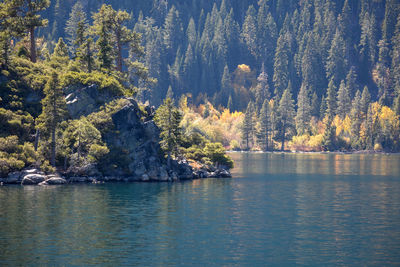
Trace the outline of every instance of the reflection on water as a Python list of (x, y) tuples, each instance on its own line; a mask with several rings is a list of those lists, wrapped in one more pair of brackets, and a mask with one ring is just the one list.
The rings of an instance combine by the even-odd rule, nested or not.
[(262, 174), (266, 173), (273, 174), (310, 174), (333, 175), (370, 175), (397, 176), (400, 172), (400, 155), (372, 154), (340, 154), (308, 153), (295, 154), (293, 153), (232, 153), (230, 154), (235, 160), (236, 167), (233, 173), (241, 176), (249, 173)]
[(164, 184), (151, 183), (90, 185), (74, 185), (55, 187), (14, 186), (0, 187), (0, 266), (53, 265), (138, 265), (142, 266), (173, 265), (261, 266), (270, 265), (400, 265), (400, 155), (268, 154), (234, 153), (235, 164), (234, 179), (208, 179), (182, 183)]

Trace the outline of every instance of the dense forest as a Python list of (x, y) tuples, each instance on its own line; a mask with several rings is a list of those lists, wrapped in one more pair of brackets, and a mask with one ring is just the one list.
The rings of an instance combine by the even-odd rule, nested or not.
[[(120, 99), (133, 96), (140, 103), (148, 103), (170, 113), (169, 117), (155, 116), (163, 138), (161, 145), (169, 156), (176, 156), (182, 151), (189, 157), (207, 161), (214, 156), (203, 149), (208, 141), (219, 142), (227, 149), (332, 151), (371, 150), (400, 151), (400, 0), (361, 0), (357, 1), (309, 0), (257, 0), (126, 1), (54, 0), (1, 0), (0, 14), (1, 158), (9, 158), (4, 166), (21, 166), (30, 163), (33, 157), (42, 157), (41, 162), (50, 166), (79, 162), (83, 155), (92, 161), (99, 162), (113, 156), (104, 140), (103, 127), (112, 114), (122, 107)], [(95, 85), (98, 91), (107, 94), (109, 100), (101, 111), (81, 118), (74, 118), (66, 110), (66, 98), (77, 89), (77, 84), (84, 86)], [(222, 157), (222, 146), (209, 144), (207, 148)], [(75, 138), (78, 133), (87, 139), (85, 144)], [(165, 118), (176, 122), (165, 124)], [(46, 141), (38, 142), (39, 136)]]
[[(255, 114), (249, 115), (247, 126), (241, 128), (242, 135), (241, 146), (269, 149), (276, 146), (275, 142), (283, 142), (293, 136), (320, 135), (313, 149), (322, 150), (321, 134), (337, 145), (325, 145), (325, 149), (373, 149), (375, 144), (388, 150), (397, 150), (396, 133), (369, 133), (373, 124), (387, 124), (387, 122), (376, 122), (376, 117), (389, 116), (381, 114), (383, 105), (398, 115), (400, 108), (400, 62), (400, 24), (399, 20), (400, 4), (398, 0), (371, 0), (349, 1), (313, 0), (296, 1), (264, 0), (235, 1), (231, 0), (207, 1), (176, 1), (156, 0), (152, 1), (109, 1), (114, 7), (126, 10), (132, 18), (127, 24), (140, 35), (145, 55), (140, 61), (149, 70), (149, 76), (158, 80), (153, 83), (137, 80), (138, 98), (159, 105), (170, 90), (177, 99), (185, 93), (191, 105), (212, 105), (221, 111), (224, 107), (232, 111), (246, 111), (249, 107)], [(103, 3), (88, 1), (55, 1), (44, 14), (52, 22), (40, 32), (50, 40), (56, 40), (61, 36), (72, 42), (73, 34), (69, 28), (77, 10), (82, 10), (89, 22), (91, 13)], [(269, 105), (263, 107), (270, 110), (265, 127), (271, 142), (259, 142), (260, 112), (266, 99)], [(282, 121), (282, 114), (278, 114), (280, 102), (286, 89), (288, 89), (287, 120)], [(329, 130), (317, 131), (328, 112), (330, 125)], [(345, 130), (336, 137), (326, 136), (329, 131), (334, 131), (339, 127)], [(377, 101), (380, 106), (375, 108), (375, 115), (368, 105)], [(363, 136), (372, 135), (371, 140), (360, 140)], [(362, 108), (357, 106), (358, 101), (364, 103)], [(336, 124), (331, 125), (337, 114)], [(347, 115), (350, 122), (345, 121)]]
[[(297, 96), (302, 86), (306, 87), (311, 96), (316, 93), (319, 101), (325, 96), (331, 79), (337, 91), (342, 80), (353, 79), (355, 84), (348, 93), (352, 99), (357, 91), (367, 86), (373, 100), (379, 100), (386, 105), (392, 105), (395, 96), (396, 80), (396, 52), (398, 48), (396, 41), (396, 25), (399, 12), (399, 0), (371, 0), (349, 1), (313, 0), (296, 1), (262, 0), (235, 1), (231, 0), (203, 1), (177, 1), (155, 0), (153, 1), (107, 1), (116, 9), (126, 10), (132, 18), (125, 24), (142, 36), (142, 44), (147, 55), (141, 60), (148, 67), (150, 75), (159, 81), (151, 87), (151, 92), (143, 93), (145, 99), (150, 98), (154, 104), (159, 104), (166, 94), (170, 85), (176, 96), (190, 92), (195, 100), (200, 95), (196, 103), (200, 103), (205, 97), (215, 105), (227, 106), (230, 96), (234, 109), (244, 110), (250, 100), (261, 102), (250, 88), (256, 86), (257, 78), (262, 73), (263, 82), (268, 85), (267, 96), (280, 98), (290, 82), (293, 96)], [(71, 43), (74, 35), (70, 28), (74, 23), (78, 10), (82, 10), (84, 18), (89, 22), (94, 18), (90, 15), (102, 5), (102, 1), (64, 1), (58, 0), (52, 2), (49, 8), (42, 15), (49, 20), (48, 26), (39, 30), (39, 35), (45, 37), (48, 49), (52, 50), (60, 36)], [(242, 64), (249, 66), (249, 73), (245, 74), (239, 73), (238, 66)]]

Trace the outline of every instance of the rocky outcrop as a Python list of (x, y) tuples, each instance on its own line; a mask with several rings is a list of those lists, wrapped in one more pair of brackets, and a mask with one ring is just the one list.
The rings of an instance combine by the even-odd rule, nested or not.
[(67, 106), (70, 116), (75, 119), (79, 118), (81, 116), (85, 116), (97, 111), (103, 104), (107, 103), (113, 99), (113, 97), (110, 93), (105, 90), (99, 90), (98, 85), (94, 84), (86, 86), (81, 84), (74, 84), (64, 89), (66, 96)]
[[(194, 170), (187, 160), (183, 159), (174, 161), (168, 166), (159, 145), (159, 130), (152, 119), (154, 112), (154, 107), (146, 106), (140, 108), (135, 100), (128, 98), (125, 105), (111, 116), (113, 126), (111, 130), (103, 131), (102, 136), (110, 151), (109, 156), (109, 163), (99, 167), (95, 164), (90, 164), (77, 168), (71, 168), (63, 174), (65, 178), (60, 175), (46, 175), (38, 170), (31, 168), (18, 172), (10, 173), (6, 179), (2, 179), (0, 182), (28, 185), (56, 185), (68, 183), (82, 183), (123, 182), (138, 181), (147, 182), (158, 181), (163, 182), (204, 178), (211, 177), (230, 177), (229, 171), (215, 169), (211, 170), (205, 167), (200, 170)], [(72, 118), (78, 118), (97, 111), (101, 105), (112, 100), (111, 96), (105, 92), (100, 92), (95, 84), (91, 86), (74, 86), (66, 89), (67, 107)]]
[(114, 169), (103, 170), (104, 176), (124, 176), (131, 180), (148, 181), (167, 181), (171, 180), (166, 164), (165, 160), (160, 152), (159, 141), (159, 130), (152, 120), (146, 120), (148, 114), (144, 114), (139, 107), (135, 100), (129, 99), (128, 104), (121, 109), (112, 116), (114, 127), (113, 131), (108, 132), (104, 134), (104, 139), (110, 150), (122, 152), (118, 155), (125, 157), (121, 160), (127, 164)]
[(202, 165), (200, 168), (196, 168), (193, 173), (195, 178), (197, 179), (202, 178), (230, 178), (232, 177), (230, 171), (222, 167), (221, 168), (217, 168), (212, 166)]

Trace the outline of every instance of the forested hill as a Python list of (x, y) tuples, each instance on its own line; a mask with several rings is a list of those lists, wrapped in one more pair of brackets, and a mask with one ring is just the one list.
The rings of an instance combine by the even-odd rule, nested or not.
[[(310, 96), (316, 93), (319, 104), (326, 93), (330, 80), (337, 91), (343, 79), (352, 99), (357, 91), (367, 86), (372, 96), (372, 100), (379, 100), (390, 107), (400, 88), (399, 53), (400, 49), (399, 38), (394, 34), (400, 31), (398, 20), (400, 0), (354, 0), (350, 1), (316, 0), (223, 0), (209, 1), (203, 0), (181, 1), (176, 0), (128, 1), (112, 0), (106, 2), (116, 9), (122, 9), (132, 14), (131, 28), (142, 34), (142, 43), (145, 48), (146, 56), (142, 59), (149, 69), (151, 76), (157, 78), (158, 83), (152, 86), (151, 91), (143, 92), (144, 99), (150, 98), (154, 104), (159, 104), (166, 94), (170, 85), (177, 98), (183, 93), (191, 93), (196, 104), (204, 101), (205, 95), (215, 105), (227, 106), (230, 97), (231, 108), (244, 111), (250, 99), (262, 104), (255, 98), (280, 97), (290, 82), (295, 99), (302, 86), (307, 88)], [(65, 28), (74, 6), (78, 1), (82, 5), (88, 19), (91, 20), (91, 13), (97, 10), (105, 1), (83, 0), (54, 0), (44, 14), (49, 21), (48, 27), (41, 29), (41, 35), (54, 42), (60, 37), (70, 38)], [(261, 80), (268, 90), (256, 90), (256, 86)], [(261, 74), (263, 64), (265, 72)]]

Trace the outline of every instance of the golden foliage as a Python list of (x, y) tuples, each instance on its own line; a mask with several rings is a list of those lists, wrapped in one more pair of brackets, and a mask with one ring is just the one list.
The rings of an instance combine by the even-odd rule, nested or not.
[(197, 107), (192, 106), (187, 108), (184, 112), (184, 116), (181, 125), (187, 133), (194, 132), (198, 132), (210, 139), (213, 142), (220, 142), (227, 148), (232, 142), (234, 140), (233, 144), (240, 143), (240, 128), (243, 118), (243, 112), (231, 112), (227, 109), (225, 109), (220, 112), (214, 108), (212, 104), (208, 102), (209, 117), (204, 118), (205, 105), (200, 105)]
[(244, 72), (249, 73), (251, 72), (251, 70), (249, 66), (245, 64), (240, 64), (239, 66), (238, 64), (238, 69)]

